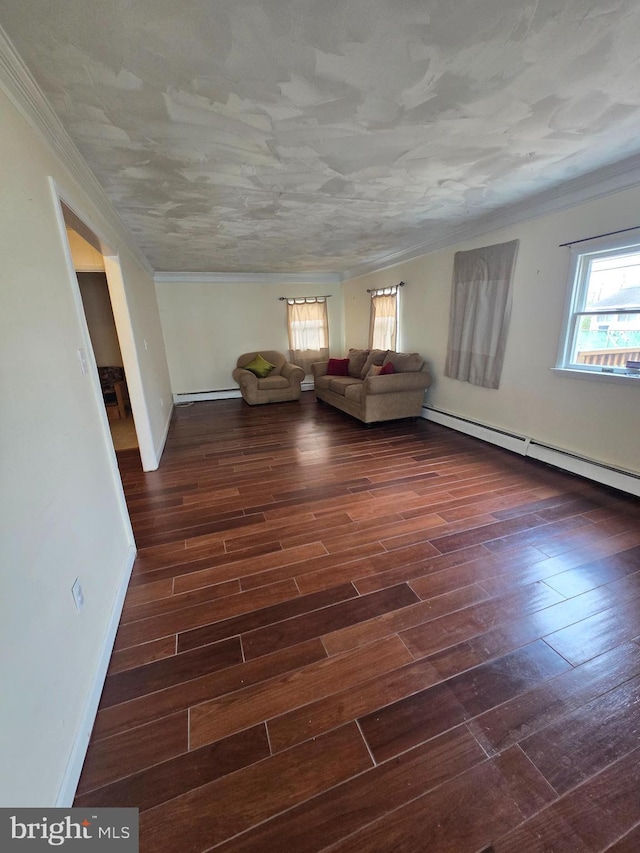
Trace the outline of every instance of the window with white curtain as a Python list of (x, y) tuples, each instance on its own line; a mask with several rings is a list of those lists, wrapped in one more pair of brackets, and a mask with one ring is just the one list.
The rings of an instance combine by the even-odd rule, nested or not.
[(448, 346), (444, 372), (446, 376), (488, 388), (498, 389), (503, 364), (511, 307), (511, 282), (519, 241), (516, 241), (455, 253)]
[(304, 369), (306, 374), (311, 372), (311, 366), (314, 362), (325, 361), (329, 358), (329, 340), (327, 306), (326, 297), (287, 298), (287, 318), (291, 361)]
[(399, 286), (394, 286), (377, 290), (371, 291), (371, 302), (369, 344), (369, 349), (395, 350), (397, 343), (399, 304)]

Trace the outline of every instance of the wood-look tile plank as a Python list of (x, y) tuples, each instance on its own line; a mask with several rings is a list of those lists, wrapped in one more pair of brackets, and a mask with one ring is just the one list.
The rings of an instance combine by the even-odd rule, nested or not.
[(237, 692), (192, 707), (190, 713), (190, 745), (194, 748), (289, 711), (341, 690), (345, 684), (358, 684), (401, 666), (412, 658), (398, 637), (392, 637), (356, 650), (315, 663), (291, 673), (272, 679), (269, 683), (247, 687)]
[(329, 654), (334, 654), (369, 643), (398, 632), (426, 623), (449, 613), (464, 609), (488, 598), (487, 593), (480, 585), (472, 585), (454, 591), (450, 593), (372, 618), (366, 621), (323, 636), (323, 642)]
[(500, 624), (524, 617), (531, 613), (544, 610), (564, 599), (560, 595), (543, 583), (535, 583), (498, 597), (446, 615), (424, 625), (420, 625), (402, 632), (401, 637), (415, 656), (419, 657), (434, 653), (449, 646), (483, 633)]
[(182, 651), (215, 642), (227, 637), (243, 634), (253, 630), (325, 608), (359, 596), (352, 584), (345, 583), (310, 595), (302, 595), (289, 601), (252, 611), (242, 615), (178, 634), (178, 650)]
[(548, 644), (574, 665), (584, 662), (616, 646), (640, 636), (640, 622), (638, 618), (639, 608), (635, 599), (624, 605), (614, 606), (590, 616), (575, 624), (559, 630), (545, 637)]
[(377, 710), (421, 691), (443, 680), (441, 675), (428, 658), (410, 663), (385, 673), (378, 673), (375, 677), (365, 681), (360, 681), (343, 689), (268, 720), (268, 728), (271, 746), (274, 752), (281, 751), (307, 739), (369, 714)]
[(489, 754), (500, 751), (559, 721), (563, 730), (567, 721), (567, 715), (622, 684), (631, 677), (640, 675), (640, 645), (629, 643), (607, 652), (548, 681), (477, 717), (468, 726)]
[(284, 581), (249, 592), (245, 592), (185, 608), (180, 610), (121, 625), (118, 631), (114, 647), (117, 650), (172, 634), (176, 634), (226, 618), (290, 599), (298, 595), (298, 589), (293, 581)]
[(82, 774), (77, 789), (79, 795), (134, 773), (144, 767), (159, 763), (186, 752), (188, 748), (188, 715), (186, 711), (181, 711), (145, 725), (100, 741), (95, 740), (90, 744)]
[(496, 853), (526, 853), (535, 851), (552, 850), (556, 853), (591, 853), (605, 850), (640, 821), (640, 798), (638, 792), (640, 785), (640, 751), (636, 750), (608, 767), (599, 774), (541, 810), (501, 836), (495, 836), (491, 843)]
[(142, 812), (194, 789), (269, 757), (270, 751), (265, 726), (260, 725), (201, 748), (158, 763), (77, 797), (74, 803), (75, 807), (136, 807)]
[(151, 693), (224, 669), (243, 662), (243, 654), (239, 638), (235, 637), (213, 644), (181, 653), (122, 672), (107, 676), (100, 701), (100, 708), (107, 708), (136, 698)]
[(400, 609), (419, 602), (418, 596), (406, 585), (399, 585), (367, 596), (363, 596), (336, 604), (332, 607), (318, 610), (243, 634), (242, 638), (244, 653), (247, 660), (267, 654), (281, 648), (295, 644), (374, 617), (383, 613)]
[(484, 761), (485, 755), (463, 726), (430, 742), (403, 754), (393, 761), (378, 766), (355, 778), (343, 783), (223, 844), (219, 849), (221, 853), (265, 853), (269, 851), (286, 851), (290, 853), (318, 853), (363, 827)]
[(384, 761), (413, 746), (434, 737), (459, 724), (566, 670), (569, 666), (560, 656), (552, 652), (543, 641), (536, 641), (530, 645), (401, 700), (360, 719), (359, 724), (376, 762)]
[(352, 724), (234, 773), (230, 776), (211, 782), (170, 801), (142, 813), (140, 817), (140, 837), (142, 849), (160, 851), (169, 850), (184, 853), (199, 853), (278, 814), (338, 784), (370, 767), (371, 760), (357, 727)]
[(179, 594), (172, 594), (158, 599), (147, 601), (138, 605), (127, 607), (123, 612), (121, 619), (121, 624), (137, 621), (183, 609), (199, 604), (207, 603), (216, 599), (238, 594), (242, 592), (239, 580), (235, 579)]
[(270, 679), (286, 673), (291, 673), (310, 664), (328, 658), (320, 639), (315, 639), (275, 653), (253, 662), (245, 663), (149, 694), (119, 705), (99, 710), (95, 722), (92, 737), (97, 739), (120, 733), (189, 707)]
[(638, 708), (640, 704), (640, 677), (636, 677), (595, 699), (572, 713), (565, 719), (559, 720), (522, 741), (520, 746), (558, 793), (564, 793), (640, 746), (640, 729), (638, 725)]
[(487, 848), (495, 837), (505, 834), (552, 800), (556, 794), (516, 746), (504, 754), (477, 766), (384, 816), (331, 847), (331, 853), (383, 853), (390, 850), (405, 851), (437, 851), (441, 853), (477, 853)]
[(167, 636), (154, 641), (114, 652), (111, 657), (107, 674), (110, 675), (130, 669), (168, 657), (175, 654), (177, 649), (177, 636)]

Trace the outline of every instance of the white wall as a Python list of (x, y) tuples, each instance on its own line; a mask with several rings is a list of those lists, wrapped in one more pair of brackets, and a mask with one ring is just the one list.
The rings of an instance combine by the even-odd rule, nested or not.
[[(159, 393), (170, 393), (153, 280), (88, 196), (0, 91), (0, 184), (3, 188), (0, 209), (0, 305), (0, 392), (3, 398), (0, 419), (0, 639), (2, 651), (0, 667), (0, 806), (54, 805), (68, 785), (67, 768), (78, 744), (86, 741), (87, 712), (95, 698), (95, 678), (105, 660), (105, 644), (133, 556), (130, 531), (96, 376), (81, 373), (77, 350), (89, 346), (80, 300), (49, 180), (52, 175), (67, 198), (78, 204), (120, 257), (135, 335), (148, 338), (149, 350), (140, 347), (141, 370), (153, 433), (159, 442), (168, 419), (159, 402)], [(79, 577), (86, 597), (83, 613), (76, 614), (70, 588)]]
[[(366, 345), (369, 310), (366, 289), (406, 281), (401, 294), (401, 340), (399, 349), (421, 352), (431, 364), (434, 382), (427, 395), (428, 402), (438, 409), (508, 431), (614, 466), (640, 474), (640, 448), (636, 439), (640, 412), (640, 387), (570, 378), (551, 372), (555, 363), (566, 291), (570, 252), (558, 244), (639, 224), (640, 188), (634, 188), (495, 232), (345, 283), (345, 336), (348, 346)], [(518, 238), (520, 242), (513, 283), (513, 309), (504, 366), (499, 390), (489, 390), (443, 376), (448, 333), (449, 311), (454, 252)]]
[(331, 353), (340, 354), (343, 349), (343, 323), (340, 284), (261, 283), (223, 282), (163, 281), (156, 284), (160, 314), (166, 347), (172, 390), (176, 394), (225, 390), (237, 387), (231, 374), (241, 353), (266, 349), (288, 352), (288, 339), (286, 321), (286, 304), (278, 300), (280, 296), (332, 295), (327, 301)]

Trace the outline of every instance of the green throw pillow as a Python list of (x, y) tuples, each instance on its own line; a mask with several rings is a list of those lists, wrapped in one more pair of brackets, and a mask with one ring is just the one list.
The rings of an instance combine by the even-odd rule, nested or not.
[(250, 363), (245, 366), (245, 369), (250, 371), (255, 374), (259, 378), (263, 378), (267, 376), (271, 370), (273, 370), (275, 366), (262, 357), (259, 353)]

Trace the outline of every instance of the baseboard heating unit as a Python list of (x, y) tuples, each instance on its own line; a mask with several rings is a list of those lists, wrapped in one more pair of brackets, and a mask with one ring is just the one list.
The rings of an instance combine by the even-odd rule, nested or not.
[[(193, 392), (177, 393), (172, 395), (174, 404), (214, 400), (219, 400), (236, 398), (240, 398), (241, 394), (239, 388), (235, 388)], [(302, 390), (313, 390), (313, 380), (305, 381), (304, 380), (301, 385)]]
[(539, 443), (527, 437), (511, 433), (467, 419), (438, 410), (429, 406), (423, 406), (422, 417), (426, 419), (519, 454), (628, 493), (640, 497), (640, 477), (636, 474), (583, 457), (564, 450)]

